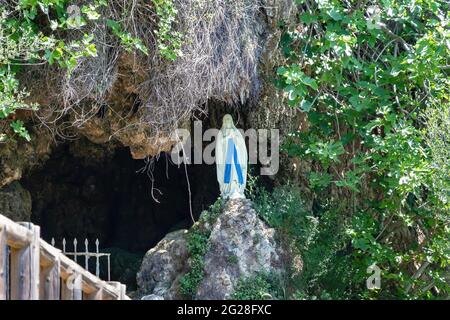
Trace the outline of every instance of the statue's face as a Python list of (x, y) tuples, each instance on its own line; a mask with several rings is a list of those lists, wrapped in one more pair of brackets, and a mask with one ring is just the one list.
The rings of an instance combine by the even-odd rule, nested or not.
[(233, 124), (233, 121), (231, 116), (227, 114), (227, 115), (224, 116), (223, 121), (223, 127), (229, 129), (227, 128), (232, 128)]

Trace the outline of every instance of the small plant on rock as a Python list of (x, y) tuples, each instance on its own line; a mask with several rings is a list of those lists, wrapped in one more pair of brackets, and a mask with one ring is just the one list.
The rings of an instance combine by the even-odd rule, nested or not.
[(277, 276), (270, 273), (259, 273), (254, 276), (249, 277), (245, 279), (241, 279), (238, 284), (231, 298), (237, 300), (264, 300), (281, 299), (283, 296), (282, 285), (281, 287), (279, 279)]
[(192, 298), (195, 296), (198, 287), (204, 276), (204, 257), (208, 249), (208, 240), (211, 232), (211, 228), (222, 210), (223, 202), (220, 198), (207, 210), (202, 213), (198, 222), (190, 230), (188, 239), (189, 265), (190, 270), (180, 279), (180, 291), (185, 297)]

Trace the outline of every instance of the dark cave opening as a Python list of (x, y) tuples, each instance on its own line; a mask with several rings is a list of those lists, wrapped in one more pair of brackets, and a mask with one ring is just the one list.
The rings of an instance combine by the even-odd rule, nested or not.
[(187, 170), (191, 194), (192, 210), (195, 218), (218, 198), (219, 192), (214, 165), (176, 165), (171, 162), (170, 155), (164, 153), (147, 161), (141, 160), (133, 160), (127, 148), (115, 146), (100, 146), (83, 139), (57, 146), (42, 167), (35, 169), (22, 179), (23, 186), (32, 194), (32, 222), (41, 226), (41, 236), (49, 243), (53, 237), (56, 243), (56, 247), (61, 248), (61, 242), (64, 237), (69, 242), (76, 238), (84, 251), (83, 241), (87, 238), (92, 244), (98, 237), (101, 250), (112, 251), (112, 279), (124, 282), (133, 290), (136, 271), (140, 263), (135, 263), (124, 280), (122, 267), (131, 269), (127, 266), (114, 266), (114, 254), (124, 256), (125, 261), (131, 255), (140, 258), (169, 232), (192, 225), (189, 202), (189, 193), (185, 170)]

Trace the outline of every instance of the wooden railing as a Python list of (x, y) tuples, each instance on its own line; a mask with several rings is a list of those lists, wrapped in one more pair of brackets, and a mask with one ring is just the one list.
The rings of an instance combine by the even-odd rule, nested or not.
[(118, 282), (105, 282), (86, 270), (52, 246), (40, 238), (40, 227), (28, 222), (22, 223), (16, 223), (0, 214), (0, 300), (121, 300), (127, 300), (131, 299), (126, 295), (126, 286)]

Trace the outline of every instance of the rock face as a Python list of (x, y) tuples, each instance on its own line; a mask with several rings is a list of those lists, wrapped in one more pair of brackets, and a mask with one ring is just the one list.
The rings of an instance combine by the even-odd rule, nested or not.
[(273, 83), (274, 70), (283, 63), (284, 58), (281, 50), (278, 50), (282, 31), (278, 26), (279, 21), (284, 21), (288, 23), (296, 14), (296, 7), (293, 0), (263, 0), (261, 5), (265, 8), (266, 18), (266, 24), (265, 28), (266, 37), (258, 66), (262, 84), (260, 95), (255, 107), (250, 110), (248, 114), (248, 120), (249, 124), (252, 128), (263, 129), (269, 129), (276, 128), (280, 130), (281, 137), (292, 129), (292, 123), (295, 123), (300, 116), (298, 111), (294, 108), (290, 108), (284, 101), (286, 97)]
[(31, 211), (31, 196), (29, 192), (21, 186), (19, 182), (15, 181), (5, 187), (0, 189), (0, 214), (4, 215), (14, 221), (30, 221)]
[[(293, 109), (286, 108), (283, 103), (284, 96), (273, 85), (274, 70), (284, 60), (278, 48), (281, 33), (279, 21), (289, 21), (296, 13), (295, 0), (264, 0), (250, 5), (243, 0), (232, 2), (215, 0), (224, 8), (230, 11), (223, 12), (210, 3), (211, 9), (219, 22), (237, 21), (228, 28), (219, 23), (213, 28), (197, 34), (211, 37), (207, 42), (212, 48), (197, 47), (198, 51), (190, 50), (190, 42), (185, 43), (185, 54), (168, 67), (164, 58), (160, 64), (154, 64), (158, 57), (145, 58), (123, 52), (112, 43), (97, 42), (98, 58), (82, 59), (69, 80), (64, 77), (65, 71), (49, 66), (32, 68), (20, 75), (20, 81), (30, 92), (30, 102), (37, 102), (40, 106), (37, 116), (44, 126), (35, 125), (30, 122), (34, 113), (23, 113), (19, 118), (24, 121), (32, 137), (31, 143), (22, 141), (0, 145), (0, 187), (21, 179), (29, 169), (46, 161), (59, 136), (73, 137), (82, 135), (95, 144), (105, 144), (109, 142), (128, 147), (133, 159), (142, 159), (169, 151), (177, 141), (171, 134), (175, 128), (190, 129), (192, 110), (199, 110), (211, 100), (217, 100), (227, 104), (228, 111), (239, 101), (240, 107), (248, 120), (247, 127), (258, 129), (279, 127), (281, 135), (289, 131), (293, 116), (299, 114)], [(238, 1), (242, 8), (255, 7), (248, 19), (244, 19), (233, 13)], [(143, 14), (139, 21), (151, 23), (141, 30), (155, 30), (145, 8), (134, 10)], [(178, 8), (181, 16), (188, 22), (210, 16), (204, 14), (192, 17)], [(188, 5), (192, 2), (191, 8), (198, 8), (197, 1), (176, 1), (177, 5)], [(238, 34), (247, 23), (252, 24), (247, 34)], [(236, 45), (227, 45), (230, 40), (235, 32)], [(142, 39), (151, 42), (153, 38), (144, 33)], [(200, 26), (209, 24), (211, 17), (202, 23), (194, 23)], [(195, 80), (197, 84), (194, 91), (189, 85)], [(191, 97), (189, 107), (182, 107), (187, 104), (187, 97)], [(154, 44), (148, 42), (149, 48), (153, 48)], [(0, 120), (0, 125), (10, 126)], [(92, 30), (103, 30), (101, 26)], [(198, 72), (192, 74), (191, 67)], [(205, 37), (191, 37), (200, 40)], [(221, 65), (226, 62), (227, 69)], [(198, 64), (191, 61), (203, 61)]]
[(141, 299), (146, 300), (174, 299), (181, 298), (178, 293), (177, 286), (179, 279), (187, 270), (186, 262), (188, 257), (187, 242), (187, 230), (179, 230), (168, 234), (153, 248), (147, 252), (143, 260), (140, 270), (137, 275), (137, 282), (139, 289), (138, 295), (144, 295)]
[[(264, 222), (259, 219), (257, 212), (253, 209), (249, 200), (229, 200), (225, 205), (222, 213), (212, 225), (199, 226), (211, 230), (208, 242), (208, 249), (204, 259), (204, 276), (198, 287), (195, 299), (229, 299), (239, 281), (261, 272), (270, 272), (279, 274), (283, 272), (282, 255), (282, 250), (276, 241), (275, 230), (266, 226)], [(140, 296), (144, 299), (177, 299), (182, 297), (179, 291), (179, 280), (188, 270), (189, 253), (187, 247), (188, 231), (180, 230), (169, 234), (155, 247), (146, 253), (137, 277)]]
[(22, 178), (24, 172), (35, 166), (39, 165), (46, 161), (51, 151), (52, 137), (47, 130), (37, 128), (33, 128), (30, 132), (31, 138), (31, 142), (27, 142), (24, 140), (12, 141), (12, 140), (0, 145), (0, 188), (14, 181)]
[(205, 276), (198, 289), (196, 297), (200, 299), (228, 299), (233, 292), (239, 280), (260, 272), (273, 272), (278, 273), (282, 272), (281, 250), (275, 239), (275, 230), (266, 226), (264, 222), (260, 220), (256, 212), (251, 206), (251, 200), (229, 200), (225, 206), (223, 214), (219, 217), (213, 227), (209, 241), (209, 250), (205, 257)]

